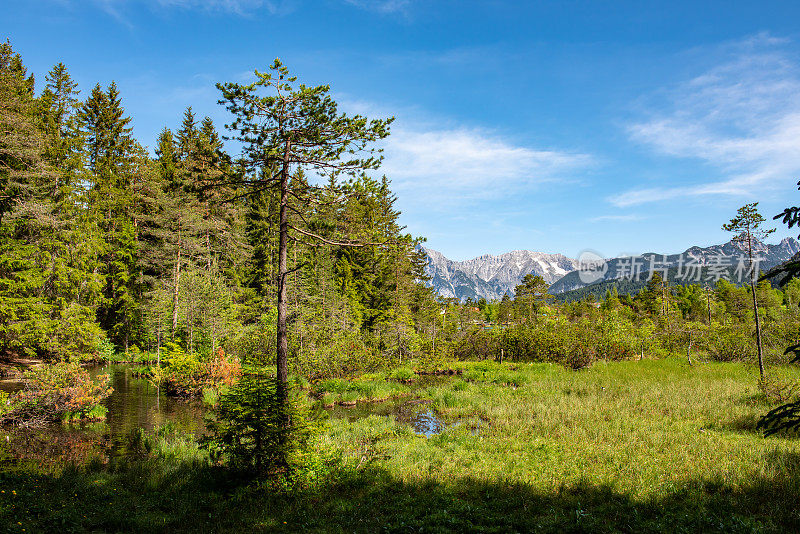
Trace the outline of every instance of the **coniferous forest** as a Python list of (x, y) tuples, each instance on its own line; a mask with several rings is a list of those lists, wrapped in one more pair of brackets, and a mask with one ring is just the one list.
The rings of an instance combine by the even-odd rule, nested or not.
[[(175, 123), (162, 130), (151, 153), (134, 139), (122, 96), (113, 82), (81, 93), (64, 64), (56, 64), (39, 84), (7, 42), (2, 47), (3, 139), (2, 264), (4, 282), (0, 350), (3, 354), (54, 361), (109, 351), (159, 353), (168, 344), (190, 353), (210, 354), (219, 350), (264, 361), (274, 360), (276, 303), (279, 286), (279, 256), (281, 191), (269, 182), (277, 167), (272, 157), (250, 162), (226, 154), (218, 127), (208, 118), (196, 117), (191, 108), (176, 111)], [(294, 165), (288, 178), (290, 194), (286, 200), (287, 224), (299, 229), (287, 241), (284, 277), (291, 358), (300, 369), (324, 360), (333, 375), (373, 367), (429, 342), (419, 326), (431, 317), (434, 299), (421, 283), (423, 260), (414, 247), (420, 240), (402, 232), (388, 178), (373, 179), (349, 169), (318, 166), (311, 160), (307, 168), (330, 173), (311, 182), (303, 165)], [(338, 347), (347, 347), (347, 357), (336, 357)]]
[[(112, 80), (81, 88), (61, 62), (44, 74), (31, 72), (9, 40), (0, 45), (0, 524), (10, 532), (631, 532), (781, 532), (798, 530), (800, 397), (800, 252), (762, 273), (754, 259), (778, 222), (793, 230), (800, 222), (797, 206), (765, 217), (753, 201), (718, 222), (748, 269), (737, 281), (723, 275), (677, 285), (653, 271), (646, 280), (602, 280), (558, 297), (542, 276), (525, 273), (513, 293), (496, 300), (444, 298), (430, 287), (424, 238), (405, 231), (390, 177), (382, 174), (383, 151), (395, 119), (344, 113), (327, 85), (310, 86), (278, 59), (240, 81), (215, 83), (217, 102), (228, 118), (223, 123), (177, 108), (148, 146), (137, 137), (124, 95)], [(698, 271), (699, 280), (714, 270), (708, 264)]]

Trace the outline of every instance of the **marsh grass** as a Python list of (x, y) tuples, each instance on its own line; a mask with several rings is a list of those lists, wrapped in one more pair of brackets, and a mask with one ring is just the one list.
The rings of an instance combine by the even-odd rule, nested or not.
[[(441, 433), (426, 439), (392, 417), (371, 416), (352, 422), (331, 419), (316, 445), (325, 459), (312, 476), (288, 491), (275, 491), (209, 464), (191, 452), (191, 444), (158, 445), (164, 453), (110, 466), (99, 464), (47, 473), (30, 466), (7, 469), (0, 480), (0, 516), (10, 530), (45, 531), (229, 532), (246, 531), (376, 532), (641, 531), (684, 532), (786, 532), (800, 529), (800, 441), (791, 436), (763, 437), (754, 430), (754, 421), (770, 407), (751, 365), (707, 363), (690, 367), (680, 359), (601, 363), (579, 372), (548, 364), (462, 364), (465, 374), (416, 391), (441, 417), (454, 422)], [(773, 368), (768, 371), (784, 380), (800, 379), (794, 368)], [(503, 378), (506, 373), (519, 374), (525, 382), (512, 386)]]
[(329, 406), (335, 404), (351, 404), (359, 402), (376, 402), (409, 395), (411, 390), (407, 385), (388, 380), (383, 374), (366, 374), (351, 381), (340, 379), (329, 379), (321, 381), (314, 386), (313, 390), (316, 396), (321, 399), (324, 405)]

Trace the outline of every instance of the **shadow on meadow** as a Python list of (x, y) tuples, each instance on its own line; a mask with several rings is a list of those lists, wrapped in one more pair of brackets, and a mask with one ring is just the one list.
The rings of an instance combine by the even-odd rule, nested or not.
[(761, 435), (762, 433), (757, 427), (760, 417), (754, 414), (748, 414), (736, 417), (720, 425), (721, 429), (730, 431)]
[(800, 513), (795, 506), (800, 496), (800, 455), (775, 452), (765, 457), (767, 475), (743, 487), (732, 488), (722, 480), (699, 480), (661, 498), (642, 502), (609, 488), (582, 484), (543, 494), (524, 484), (458, 479), (446, 484), (429, 481), (410, 483), (398, 481), (382, 468), (371, 467), (358, 471), (343, 469), (309, 489), (281, 492), (251, 483), (231, 471), (195, 464), (148, 460), (138, 460), (68, 469), (59, 475), (42, 475), (21, 466), (0, 473), (0, 519), (8, 531), (47, 532), (295, 532), (299, 531), (334, 532), (596, 532), (623, 531), (712, 532), (795, 531), (800, 527)]

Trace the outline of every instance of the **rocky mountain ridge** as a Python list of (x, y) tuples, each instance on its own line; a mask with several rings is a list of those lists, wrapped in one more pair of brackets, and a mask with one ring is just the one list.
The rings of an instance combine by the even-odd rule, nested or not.
[(448, 298), (457, 298), (462, 301), (468, 298), (478, 299), (482, 297), (488, 300), (499, 299), (505, 294), (513, 295), (514, 289), (525, 275), (531, 273), (542, 276), (550, 285), (578, 267), (577, 260), (558, 254), (550, 254), (521, 250), (514, 251), (497, 256), (488, 254), (464, 261), (452, 261), (439, 252), (432, 249), (423, 248), (428, 260), (425, 271), (430, 278), (429, 284), (441, 295)]
[[(518, 250), (499, 255), (486, 254), (466, 261), (452, 261), (436, 250), (421, 247), (427, 256), (426, 274), (430, 279), (427, 284), (443, 297), (461, 300), (485, 298), (489, 300), (500, 299), (506, 294), (513, 296), (515, 288), (526, 274), (541, 275), (551, 287), (550, 292), (556, 294), (585, 287), (593, 282), (600, 282), (631, 274), (631, 269), (636, 265), (646, 277), (651, 265), (668, 266), (679, 271), (698, 265), (707, 270), (722, 261), (728, 262), (728, 271), (732, 273), (736, 266), (736, 261), (744, 252), (739, 244), (732, 242), (705, 247), (693, 246), (680, 254), (665, 255), (649, 253), (627, 258), (613, 258), (606, 261), (608, 269), (595, 280), (587, 282), (580, 276), (578, 260), (561, 254), (552, 254), (523, 250)], [(759, 266), (760, 270), (766, 270), (787, 260), (800, 251), (800, 242), (793, 238), (785, 238), (778, 245), (759, 244), (757, 251), (762, 260)]]

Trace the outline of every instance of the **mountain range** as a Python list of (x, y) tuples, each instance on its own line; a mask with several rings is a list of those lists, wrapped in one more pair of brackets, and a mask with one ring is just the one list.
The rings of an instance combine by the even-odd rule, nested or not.
[[(429, 279), (427, 284), (443, 297), (456, 298), (462, 302), (470, 298), (476, 300), (482, 297), (488, 300), (500, 299), (506, 294), (513, 297), (515, 288), (526, 274), (541, 275), (550, 286), (550, 292), (556, 295), (583, 289), (590, 285), (607, 283), (612, 280), (626, 278), (638, 272), (641, 280), (647, 278), (651, 265), (676, 283), (688, 283), (694, 278), (704, 281), (724, 274), (728, 279), (740, 274), (743, 264), (739, 261), (745, 253), (737, 242), (732, 242), (706, 247), (692, 246), (682, 253), (665, 255), (649, 253), (638, 256), (613, 258), (605, 261), (605, 268), (594, 277), (581, 276), (580, 261), (561, 254), (552, 254), (523, 250), (519, 250), (495, 256), (487, 254), (465, 261), (452, 261), (436, 250), (422, 247), (427, 256), (425, 272)], [(767, 270), (787, 260), (800, 251), (800, 242), (793, 238), (786, 238), (776, 245), (757, 243), (757, 253), (761, 259), (759, 270)]]

